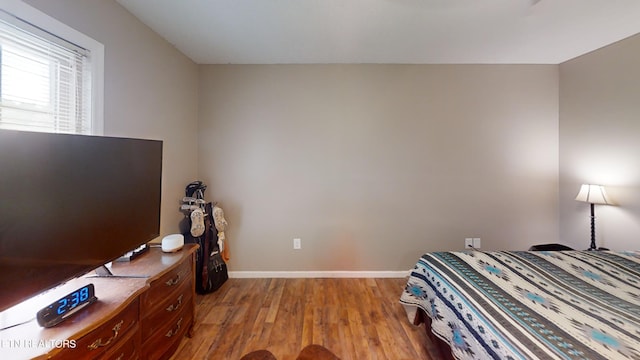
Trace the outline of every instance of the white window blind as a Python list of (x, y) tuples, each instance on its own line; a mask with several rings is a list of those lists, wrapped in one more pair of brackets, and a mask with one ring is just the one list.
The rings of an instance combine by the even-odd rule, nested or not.
[(47, 32), (0, 11), (0, 129), (6, 129), (66, 133), (91, 134), (91, 72), (89, 51), (55, 36)]

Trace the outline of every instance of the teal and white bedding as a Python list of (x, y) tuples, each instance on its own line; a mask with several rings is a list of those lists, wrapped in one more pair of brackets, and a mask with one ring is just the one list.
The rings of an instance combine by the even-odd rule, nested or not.
[(413, 270), (400, 300), (404, 306), (410, 321), (414, 319), (419, 308), (431, 318), (431, 331), (450, 345), (452, 353), (456, 359), (640, 359), (640, 252), (582, 251), (512, 251), (494, 252), (464, 251), (428, 253), (422, 256)]

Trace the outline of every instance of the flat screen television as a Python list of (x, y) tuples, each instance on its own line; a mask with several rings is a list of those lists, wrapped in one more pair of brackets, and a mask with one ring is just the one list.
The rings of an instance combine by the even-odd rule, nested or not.
[(113, 260), (159, 236), (162, 166), (162, 141), (152, 140), (0, 130), (0, 311), (75, 277), (82, 275)]

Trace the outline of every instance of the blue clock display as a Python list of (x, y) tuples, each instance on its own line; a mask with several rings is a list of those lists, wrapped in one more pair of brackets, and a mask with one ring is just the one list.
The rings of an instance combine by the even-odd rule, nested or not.
[(56, 310), (58, 315), (63, 315), (76, 307), (80, 304), (84, 302), (89, 299), (89, 286), (84, 287), (71, 293), (66, 297), (59, 300), (57, 304), (58, 306)]
[(68, 294), (37, 312), (36, 318), (40, 326), (47, 327), (55, 326), (74, 313), (87, 305), (93, 303), (98, 299), (95, 295), (95, 289), (93, 284), (88, 284)]

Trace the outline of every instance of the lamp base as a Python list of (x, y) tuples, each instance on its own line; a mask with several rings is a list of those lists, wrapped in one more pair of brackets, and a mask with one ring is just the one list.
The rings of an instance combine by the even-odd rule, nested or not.
[(595, 236), (595, 213), (594, 204), (592, 203), (591, 202), (590, 207), (591, 235), (589, 251), (593, 251), (597, 250)]

